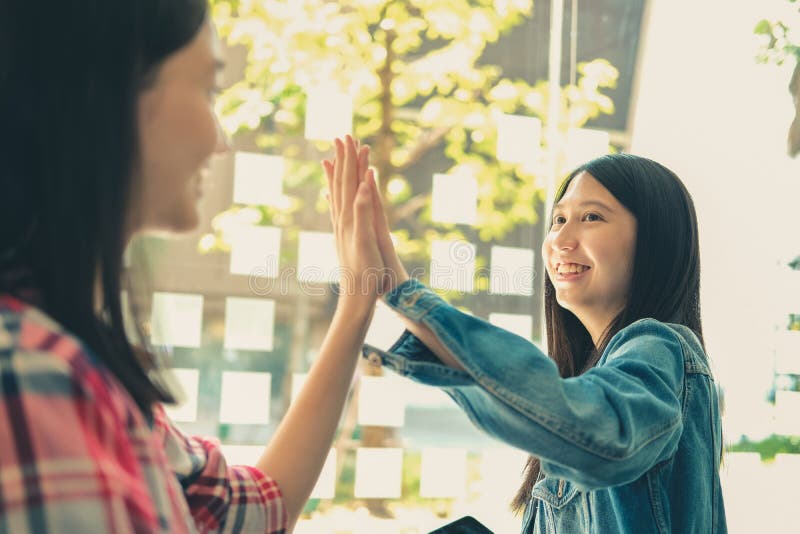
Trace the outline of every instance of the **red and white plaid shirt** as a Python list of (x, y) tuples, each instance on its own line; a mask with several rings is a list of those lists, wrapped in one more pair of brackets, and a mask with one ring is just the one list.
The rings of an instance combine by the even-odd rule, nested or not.
[(93, 532), (130, 533), (239, 532), (284, 533), (287, 527), (287, 517), (280, 491), (273, 479), (253, 467), (227, 465), (216, 441), (183, 435), (168, 419), (160, 405), (155, 407), (152, 429), (120, 383), (95, 360), (77, 340), (39, 310), (13, 298), (0, 295), (0, 533)]

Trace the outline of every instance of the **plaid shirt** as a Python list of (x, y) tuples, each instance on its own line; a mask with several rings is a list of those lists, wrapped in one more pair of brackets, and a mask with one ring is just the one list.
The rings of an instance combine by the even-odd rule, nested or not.
[(155, 406), (152, 428), (119, 382), (94, 359), (81, 344), (40, 311), (8, 296), (0, 296), (0, 533), (91, 532), (255, 532), (284, 533), (287, 527), (287, 517), (280, 491), (274, 480), (253, 467), (228, 466), (215, 441), (183, 435), (167, 418), (161, 406)]

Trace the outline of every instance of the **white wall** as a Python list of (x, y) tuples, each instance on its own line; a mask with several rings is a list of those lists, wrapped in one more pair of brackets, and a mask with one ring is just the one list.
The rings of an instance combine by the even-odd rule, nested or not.
[[(758, 20), (791, 12), (787, 0), (732, 1), (714, 0), (652, 0), (649, 23), (645, 28), (640, 85), (634, 116), (632, 152), (656, 159), (679, 174), (694, 197), (700, 221), (703, 319), (707, 344), (719, 381), (727, 391), (726, 438), (736, 440), (741, 433), (757, 436), (770, 432), (764, 400), (772, 379), (772, 338), (778, 316), (776, 266), (779, 259), (800, 251), (800, 164), (785, 156), (786, 132), (794, 112), (787, 88), (792, 66), (757, 65), (754, 59), (758, 42), (752, 31)], [(793, 224), (794, 236), (786, 227)]]

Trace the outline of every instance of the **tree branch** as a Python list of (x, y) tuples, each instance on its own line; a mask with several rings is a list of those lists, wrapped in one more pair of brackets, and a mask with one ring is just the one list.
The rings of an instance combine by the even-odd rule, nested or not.
[(442, 126), (426, 132), (412, 149), (404, 162), (397, 167), (397, 170), (401, 172), (406, 170), (411, 166), (416, 163), (429, 151), (436, 146), (447, 133), (451, 130), (451, 126)]

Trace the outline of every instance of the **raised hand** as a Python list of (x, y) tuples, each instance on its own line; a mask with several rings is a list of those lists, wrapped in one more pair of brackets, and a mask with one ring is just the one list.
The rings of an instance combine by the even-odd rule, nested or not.
[(380, 194), (377, 187), (372, 187), (372, 197), (373, 217), (378, 248), (385, 266), (384, 274), (380, 290), (382, 294), (390, 291), (410, 278), (398, 255), (391, 237), (387, 217)]
[(381, 256), (375, 231), (375, 216), (374, 199), (377, 192), (373, 171), (367, 168), (369, 150), (368, 146), (359, 146), (349, 135), (344, 140), (336, 139), (334, 161), (324, 160), (323, 165), (328, 180), (331, 217), (336, 242), (340, 268), (340, 305), (361, 307), (374, 305), (384, 271), (384, 263)]

